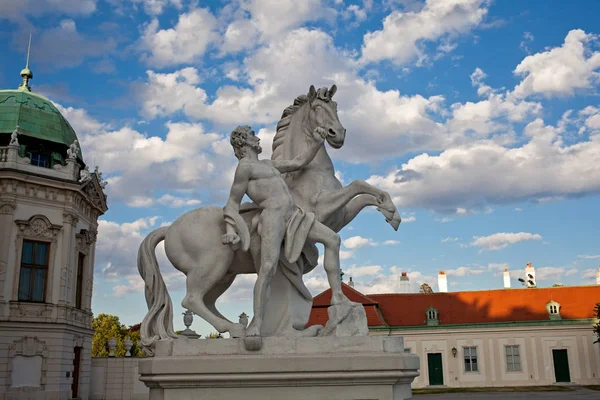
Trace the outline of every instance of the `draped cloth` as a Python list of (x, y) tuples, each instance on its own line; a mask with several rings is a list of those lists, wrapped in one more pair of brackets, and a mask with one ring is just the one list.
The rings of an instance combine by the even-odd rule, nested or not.
[[(312, 305), (312, 295), (303, 283), (303, 275), (315, 268), (318, 263), (318, 250), (314, 243), (307, 241), (308, 235), (314, 224), (315, 216), (313, 212), (306, 212), (297, 205), (287, 224), (281, 251), (279, 264), (271, 283), (271, 294), (265, 307), (262, 336), (278, 336), (301, 335), (308, 321)], [(243, 203), (240, 208), (240, 213), (256, 211), (249, 228), (240, 214), (228, 210), (224, 210), (226, 222), (233, 222), (241, 242), (242, 249), (249, 248), (251, 242), (257, 240), (260, 244), (260, 209), (255, 203)], [(244, 244), (247, 239), (249, 244)]]

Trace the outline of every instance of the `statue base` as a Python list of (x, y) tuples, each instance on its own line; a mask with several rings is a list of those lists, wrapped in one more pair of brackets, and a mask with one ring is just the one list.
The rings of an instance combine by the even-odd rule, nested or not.
[(260, 351), (246, 351), (243, 339), (164, 340), (157, 343), (155, 357), (139, 360), (140, 379), (150, 388), (150, 400), (172, 400), (191, 399), (214, 400), (263, 400), (267, 399), (304, 400), (403, 400), (412, 398), (410, 383), (419, 375), (419, 356), (404, 352), (404, 338), (397, 336), (359, 336), (355, 337), (325, 337), (309, 338), (265, 337)]

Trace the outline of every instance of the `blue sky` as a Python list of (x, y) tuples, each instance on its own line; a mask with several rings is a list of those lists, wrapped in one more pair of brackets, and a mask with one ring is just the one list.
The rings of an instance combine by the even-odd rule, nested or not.
[[(343, 149), (328, 149), (345, 184), (360, 178), (390, 192), (404, 219), (397, 233), (374, 210), (362, 212), (343, 232), (343, 270), (354, 278), (357, 288), (364, 292), (395, 292), (400, 273), (407, 270), (415, 289), (425, 281), (437, 289), (436, 274), (442, 268), (448, 273), (450, 291), (501, 288), (501, 270), (510, 268), (515, 288), (527, 262), (536, 266), (539, 286), (592, 284), (600, 259), (598, 197), (600, 190), (600, 56), (597, 25), (600, 3), (593, 1), (566, 2), (459, 0), (398, 1), (292, 0), (197, 1), (181, 0), (29, 0), (0, 3), (0, 88), (18, 87), (30, 30), (33, 36), (30, 68), (34, 71), (32, 89), (52, 99), (78, 132), (87, 164), (99, 165), (109, 183), (107, 191), (110, 210), (100, 220), (96, 260), (93, 310), (119, 315), (126, 324), (140, 322), (146, 310), (142, 283), (135, 264), (137, 248), (147, 233), (197, 206), (225, 203), (235, 163), (226, 135), (238, 124), (251, 124), (268, 149), (280, 112), (312, 84), (318, 87), (336, 83), (340, 120), (349, 132)], [(253, 276), (240, 277), (219, 304), (230, 319), (250, 310)], [(176, 314), (176, 327), (181, 328), (183, 276), (172, 268), (159, 248), (161, 267), (171, 288)], [(315, 295), (327, 287), (321, 267), (304, 279)], [(193, 327), (204, 335), (213, 329), (197, 320)]]

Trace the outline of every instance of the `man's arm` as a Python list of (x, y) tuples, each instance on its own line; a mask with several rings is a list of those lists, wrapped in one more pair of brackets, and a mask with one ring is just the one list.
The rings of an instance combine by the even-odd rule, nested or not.
[(224, 244), (230, 243), (234, 244), (238, 243), (240, 239), (235, 225), (233, 219), (228, 217), (228, 214), (239, 214), (240, 204), (247, 190), (250, 177), (250, 170), (244, 165), (239, 163), (234, 176), (234, 181), (232, 185), (229, 198), (224, 208), (225, 219), (226, 223), (226, 234), (222, 236)]
[(318, 127), (312, 132), (314, 141), (311, 143), (306, 151), (291, 160), (273, 160), (273, 166), (281, 173), (292, 172), (303, 168), (311, 162), (322, 145), (326, 134), (326, 131), (322, 128)]

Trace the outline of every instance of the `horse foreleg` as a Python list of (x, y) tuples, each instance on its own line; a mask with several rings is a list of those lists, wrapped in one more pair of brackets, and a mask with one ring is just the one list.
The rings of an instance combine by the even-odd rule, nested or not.
[[(386, 192), (375, 187), (362, 180), (355, 180), (345, 187), (337, 190), (327, 191), (322, 192), (317, 199), (316, 214), (318, 220), (331, 227), (342, 224), (337, 231), (351, 221), (361, 209), (368, 205), (373, 205), (377, 206), (379, 211), (385, 216), (387, 221), (396, 229), (399, 222), (399, 216), (390, 195)], [(344, 217), (342, 221), (331, 221), (330, 217), (344, 208), (346, 208), (346, 214), (352, 215), (350, 219)], [(355, 201), (351, 208), (347, 207), (351, 201)]]

